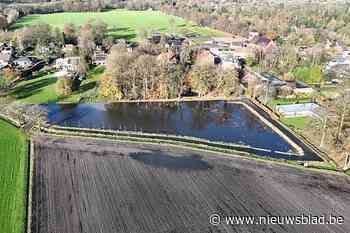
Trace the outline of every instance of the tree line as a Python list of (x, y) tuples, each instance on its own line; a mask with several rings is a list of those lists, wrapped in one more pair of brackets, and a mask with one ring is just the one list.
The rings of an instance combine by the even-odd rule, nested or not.
[(195, 61), (196, 51), (191, 50), (191, 48), (184, 48), (190, 55), (190, 63), (183, 57), (187, 56), (186, 52), (181, 53), (178, 63), (175, 63), (168, 60), (159, 60), (159, 54), (154, 54), (154, 48), (147, 43), (140, 46), (134, 52), (129, 52), (125, 46), (121, 45), (113, 46), (107, 61), (106, 71), (101, 79), (100, 86), (100, 94), (103, 98), (114, 101), (124, 99), (132, 100), (145, 99), (163, 99), (176, 98), (186, 94), (197, 94), (201, 96), (207, 95), (232, 97), (238, 94), (238, 86), (237, 71), (233, 69), (226, 69), (210, 64), (197, 64)]

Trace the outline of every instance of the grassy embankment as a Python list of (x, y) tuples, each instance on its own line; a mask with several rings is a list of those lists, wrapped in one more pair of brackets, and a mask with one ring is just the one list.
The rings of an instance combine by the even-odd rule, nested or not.
[(0, 232), (13, 233), (21, 233), (25, 231), (26, 207), (26, 197), (27, 177), (28, 145), (26, 137), (16, 128), (4, 121), (0, 119), (0, 198)]
[[(25, 81), (20, 82), (16, 87), (11, 93), (10, 95), (15, 98), (16, 102), (22, 104), (34, 104), (53, 103), (58, 102), (77, 103), (82, 97), (92, 95), (99, 79), (104, 70), (104, 67), (98, 67), (90, 71), (87, 79), (83, 81), (79, 90), (75, 92), (71, 95), (66, 97), (58, 95), (56, 91), (56, 86), (57, 78), (51, 74)], [(97, 97), (95, 100), (98, 101)]]
[[(136, 40), (138, 32), (143, 29), (156, 31), (157, 32), (185, 34), (189, 33), (204, 36), (220, 36), (225, 35), (225, 33), (205, 27), (201, 27), (194, 23), (178, 17), (167, 15), (158, 11), (132, 11), (122, 9), (124, 10), (114, 10), (103, 12), (86, 12), (43, 14), (30, 15), (22, 18), (10, 29), (15, 29), (31, 25), (42, 23), (46, 23), (51, 25), (54, 27), (63, 28), (65, 24), (72, 23), (78, 26), (80, 26), (92, 19), (96, 19), (101, 20), (108, 24), (109, 28), (109, 35), (113, 36), (116, 38), (124, 38), (130, 40)], [(174, 25), (171, 24), (170, 19), (174, 19)]]

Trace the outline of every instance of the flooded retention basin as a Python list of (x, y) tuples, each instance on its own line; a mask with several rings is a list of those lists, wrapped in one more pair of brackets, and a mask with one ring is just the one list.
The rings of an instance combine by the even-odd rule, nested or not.
[(237, 144), (262, 149), (259, 155), (292, 160), (319, 160), (320, 158), (308, 155), (300, 156), (295, 154), (295, 148), (276, 132), (265, 124), (254, 114), (243, 105), (238, 103), (230, 103), (223, 101), (193, 101), (189, 102), (160, 102), (138, 103), (91, 104), (52, 104), (44, 105), (44, 108), (48, 110), (48, 123), (68, 127), (120, 130), (182, 136), (186, 136), (218, 142)]

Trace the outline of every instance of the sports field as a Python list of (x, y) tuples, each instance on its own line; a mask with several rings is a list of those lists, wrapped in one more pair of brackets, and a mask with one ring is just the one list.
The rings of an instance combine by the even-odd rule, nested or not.
[[(101, 20), (108, 24), (109, 28), (109, 34), (119, 38), (123, 38), (133, 40), (135, 40), (139, 31), (145, 29), (160, 32), (166, 32), (182, 34), (192, 33), (197, 35), (206, 36), (219, 36), (225, 33), (208, 28), (202, 27), (178, 17), (170, 16), (158, 11), (140, 11), (118, 10), (110, 10), (112, 11), (101, 12), (65, 13), (43, 14), (36, 14), (27, 16), (20, 19), (11, 29), (15, 29), (31, 25), (42, 23), (47, 23), (55, 27), (63, 28), (65, 24), (72, 23), (78, 26), (82, 25), (90, 20), (95, 19)], [(170, 22), (174, 19), (174, 25)]]
[(14, 127), (0, 119), (0, 233), (19, 233), (24, 232), (25, 225), (26, 205), (27, 165), (27, 152), (28, 154), (26, 137)]

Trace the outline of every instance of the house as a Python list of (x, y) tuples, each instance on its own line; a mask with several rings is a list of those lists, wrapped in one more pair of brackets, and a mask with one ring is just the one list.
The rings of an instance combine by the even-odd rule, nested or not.
[(154, 34), (146, 39), (149, 43), (154, 44), (159, 44), (161, 42), (162, 36), (161, 34), (157, 33)]
[(63, 46), (62, 51), (64, 54), (69, 55), (73, 55), (77, 49), (75, 45), (71, 44), (67, 44)]
[(221, 59), (216, 54), (212, 53), (209, 49), (205, 48), (201, 48), (203, 49), (200, 49), (197, 55), (196, 59), (196, 63), (199, 64), (211, 64), (216, 65), (221, 63)]
[(31, 68), (34, 64), (33, 60), (29, 57), (22, 57), (15, 59), (13, 62), (14, 66), (18, 69), (23, 70)]
[(108, 54), (103, 50), (99, 47), (95, 49), (95, 51), (92, 58), (92, 61), (94, 65), (106, 65), (107, 58)]
[(139, 45), (135, 42), (129, 42), (131, 43), (127, 43), (126, 47), (127, 45), (127, 51), (130, 53), (134, 51), (138, 46)]
[(267, 83), (270, 86), (275, 87), (279, 87), (283, 86), (287, 84), (285, 81), (279, 79), (273, 75), (265, 72), (258, 74), (258, 78), (259, 76), (260, 78), (263, 83)]
[(260, 36), (260, 33), (255, 31), (251, 31), (253, 32), (249, 32), (248, 39), (248, 41), (252, 41), (256, 38)]
[(286, 81), (287, 86), (291, 88), (295, 96), (307, 95), (311, 95), (314, 91), (314, 89), (306, 84), (306, 83), (296, 80), (297, 81)]
[(168, 48), (176, 49), (180, 49), (186, 39), (187, 38), (172, 35), (170, 36), (165, 36), (164, 40), (165, 44), (165, 47)]
[(273, 54), (279, 51), (278, 47), (273, 40), (272, 40), (265, 36), (260, 36), (253, 38), (253, 39), (249, 45), (249, 46), (258, 50), (262, 55)]
[(338, 57), (334, 59), (329, 62), (328, 63), (326, 66), (326, 70), (330, 70), (334, 67), (339, 66), (350, 67), (350, 59), (349, 59), (345, 57)]
[(0, 47), (0, 69), (7, 66), (7, 65), (13, 61), (15, 52), (13, 47), (9, 46), (5, 45), (7, 44), (2, 44)]
[(167, 52), (161, 53), (159, 56), (158, 54), (157, 61), (162, 62), (166, 62), (173, 63), (173, 64), (177, 63), (177, 55), (174, 51), (170, 50)]
[(68, 57), (66, 58), (61, 58), (57, 59), (55, 64), (55, 68), (60, 71), (64, 71), (70, 73), (74, 73), (78, 71), (79, 71), (80, 65), (80, 57)]
[(287, 85), (287, 82), (279, 79), (273, 75), (265, 72), (261, 73), (259, 73), (252, 71), (250, 71), (246, 73), (246, 75), (242, 78), (241, 82), (244, 84), (245, 84), (254, 79), (259, 81), (259, 83), (263, 83), (262, 84), (274, 87), (282, 87)]

